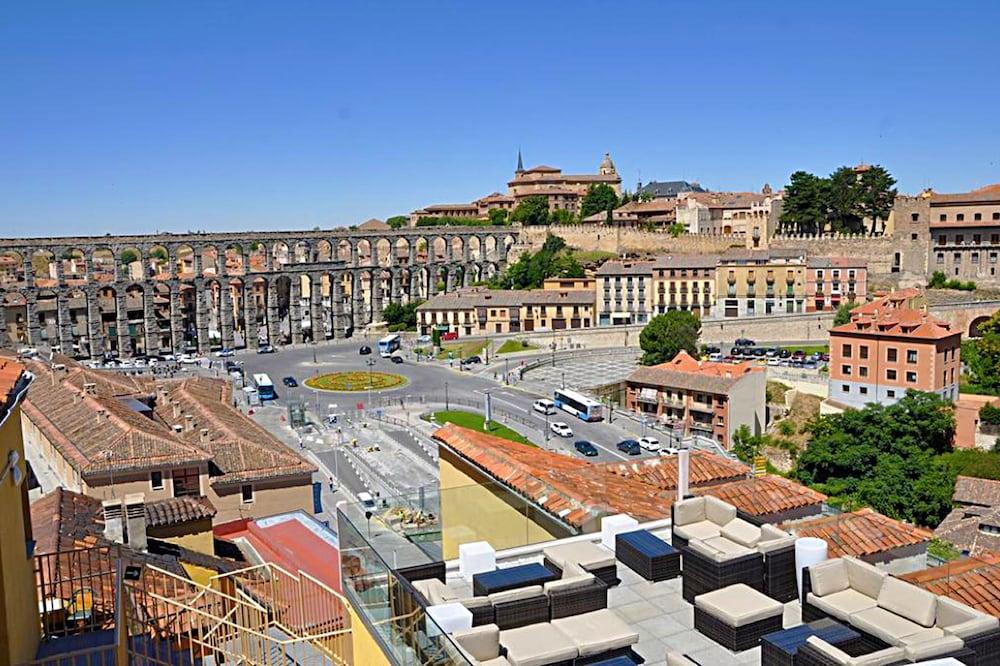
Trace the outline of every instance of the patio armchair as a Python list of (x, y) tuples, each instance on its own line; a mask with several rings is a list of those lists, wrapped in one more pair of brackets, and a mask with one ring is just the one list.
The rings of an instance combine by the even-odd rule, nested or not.
[[(400, 582), (401, 587), (411, 596), (412, 602), (423, 608), (444, 603), (458, 602), (465, 606), (473, 615), (473, 627), (492, 623), (494, 619), (493, 608), (488, 599), (468, 595), (446, 584), (445, 579), (445, 562), (434, 562), (432, 563), (396, 569), (395, 573)], [(393, 605), (398, 617), (404, 615), (413, 608), (406, 606), (405, 600), (401, 599)]]
[(608, 602), (608, 586), (599, 578), (591, 574), (584, 574), (546, 583), (543, 590), (548, 599), (550, 615), (552, 620), (590, 612), (607, 608)]
[(470, 629), (454, 632), (451, 637), (459, 648), (474, 666), (510, 666), (509, 661), (502, 655), (499, 640), (499, 628), (494, 624), (488, 624)]
[(764, 556), (759, 552), (723, 538), (717, 537), (706, 540), (691, 540), (684, 551), (682, 574), (682, 598), (689, 603), (694, 603), (695, 596), (736, 584), (743, 583), (756, 590), (762, 590), (764, 583)]

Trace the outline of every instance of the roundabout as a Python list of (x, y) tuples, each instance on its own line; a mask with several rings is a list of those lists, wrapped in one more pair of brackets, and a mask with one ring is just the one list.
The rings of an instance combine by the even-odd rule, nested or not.
[(408, 383), (407, 378), (399, 374), (373, 371), (346, 371), (323, 374), (306, 379), (304, 383), (307, 387), (317, 390), (339, 392), (352, 392), (379, 391), (400, 388)]

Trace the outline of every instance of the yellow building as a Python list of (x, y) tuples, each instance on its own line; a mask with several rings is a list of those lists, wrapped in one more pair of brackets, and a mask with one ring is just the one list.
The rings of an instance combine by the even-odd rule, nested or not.
[(716, 270), (715, 317), (748, 317), (778, 313), (806, 313), (807, 281), (806, 251), (797, 249), (777, 250), (759, 250), (733, 249), (721, 256)]
[(434, 297), (417, 307), (418, 325), (421, 334), (428, 335), (437, 327), (465, 336), (491, 335), (538, 331), (565, 330), (590, 328), (595, 325), (593, 289), (579, 286), (588, 284), (587, 279), (575, 279), (572, 288), (560, 288), (552, 283), (544, 288), (524, 291), (510, 290), (492, 290), (482, 287), (466, 288)]

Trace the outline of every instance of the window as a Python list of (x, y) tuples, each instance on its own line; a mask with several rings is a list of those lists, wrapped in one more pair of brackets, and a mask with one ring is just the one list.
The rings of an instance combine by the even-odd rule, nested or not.
[(852, 367), (849, 365), (842, 365), (842, 374), (846, 376), (850, 376), (852, 373), (851, 374)]
[(944, 262), (944, 253), (940, 252), (938, 252), (936, 256), (936, 263), (939, 264), (943, 264)]
[(888, 390), (887, 393), (887, 397), (890, 398), (895, 398), (895, 390)]
[(860, 386), (862, 387), (859, 387), (859, 393), (863, 395), (867, 395), (868, 391), (868, 388), (864, 386)]
[(915, 241), (918, 240), (918, 234), (916, 233), (911, 233), (911, 240)]
[(917, 350), (911, 350), (907, 350), (906, 354), (907, 364), (913, 364), (917, 363)]
[(897, 362), (897, 348), (887, 348), (887, 362)]
[(841, 388), (843, 393), (850, 393), (850, 386), (846, 384), (843, 384)]
[(852, 348), (850, 344), (842, 344), (842, 356), (845, 358), (852, 358)]
[(914, 223), (915, 222), (919, 221), (919, 213), (912, 213), (911, 215), (911, 219)]
[(1000, 212), (994, 212), (992, 215), (992, 219), (995, 221), (1000, 221)]
[(868, 359), (868, 346), (866, 345), (861, 345), (859, 351), (861, 360), (862, 359)]
[(938, 244), (943, 245), (947, 244), (947, 236), (943, 234), (938, 236)]
[(886, 374), (886, 379), (890, 381), (895, 381), (897, 378), (897, 371), (894, 369), (887, 369)]
[(981, 235), (979, 234), (974, 234), (973, 237), (973, 243), (976, 244), (980, 244), (981, 242)]
[(906, 381), (909, 383), (916, 383), (917, 379), (917, 373), (913, 371), (907, 371), (906, 374)]
[(199, 473), (197, 468), (186, 468), (173, 471), (173, 493), (174, 497), (190, 496), (198, 496), (201, 494), (200, 490)]
[(947, 214), (940, 214), (939, 219), (942, 223), (943, 222), (947, 221)]
[(868, 367), (866, 366), (860, 366), (859, 369), (859, 376), (862, 377), (867, 377), (868, 375)]
[(252, 484), (245, 484), (241, 486), (241, 502), (244, 504), (248, 504), (254, 502), (254, 495), (253, 488)]
[(989, 255), (989, 262), (992, 263), (997, 263), (998, 252), (990, 252)]
[(959, 233), (956, 237), (955, 242), (959, 244), (963, 244), (964, 242), (964, 235)]
[(150, 473), (150, 483), (151, 489), (156, 490), (162, 490), (164, 487), (163, 479), (163, 475), (162, 471), (154, 471)]
[(958, 213), (956, 216), (956, 220), (959, 221), (964, 221), (965, 217), (963, 213)]
[(979, 253), (974, 251), (971, 255), (971, 263), (974, 264), (979, 264)]
[(982, 219), (982, 214), (980, 213), (975, 213), (974, 216), (974, 220), (977, 221), (981, 221)]

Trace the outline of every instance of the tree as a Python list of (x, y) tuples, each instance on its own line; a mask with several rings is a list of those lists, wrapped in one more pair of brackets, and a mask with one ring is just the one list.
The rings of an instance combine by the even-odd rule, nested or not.
[(590, 186), (581, 203), (581, 218), (585, 218), (598, 212), (615, 210), (619, 204), (619, 200), (618, 196), (613, 188), (606, 184), (602, 183)]
[(570, 224), (575, 223), (577, 219), (570, 210), (563, 209), (557, 209), (551, 212), (549, 222), (551, 224)]
[(805, 171), (797, 171), (791, 175), (789, 185), (785, 188), (780, 223), (783, 230), (788, 232), (814, 234), (822, 231), (827, 218), (826, 201), (826, 185), (825, 180)]
[(644, 353), (641, 360), (642, 365), (653, 365), (670, 361), (682, 350), (696, 357), (698, 353), (698, 342), (701, 326), (700, 320), (692, 312), (676, 310), (652, 318), (642, 330), (640, 336), (640, 345)]
[(672, 237), (676, 238), (684, 234), (686, 230), (685, 224), (680, 223), (675, 223), (670, 225), (668, 229)]
[(549, 216), (548, 199), (542, 195), (535, 195), (526, 198), (513, 210), (511, 217), (512, 221), (521, 223), (525, 225), (544, 225), (548, 223)]
[(864, 231), (863, 220), (859, 214), (860, 192), (857, 175), (853, 168), (844, 166), (834, 171), (827, 180), (825, 188), (825, 200), (823, 204), (827, 212), (826, 217), (830, 230), (835, 233), (860, 233)]
[(139, 253), (133, 249), (125, 249), (121, 254), (121, 261), (122, 265), (127, 266), (137, 261), (139, 261), (140, 257)]
[(409, 216), (403, 215), (398, 215), (387, 218), (386, 223), (393, 229), (397, 229), (406, 227), (409, 223)]
[(425, 301), (416, 300), (405, 304), (391, 303), (383, 309), (383, 316), (385, 321), (388, 325), (390, 330), (396, 331), (401, 330), (415, 330), (417, 325), (417, 307)]
[(896, 181), (886, 169), (878, 165), (874, 165), (862, 173), (860, 178), (858, 199), (859, 211), (863, 216), (871, 219), (871, 235), (875, 235), (879, 221), (883, 222), (881, 231), (884, 231), (885, 223), (892, 209), (897, 192), (895, 188)]
[(835, 326), (840, 326), (849, 323), (851, 319), (851, 311), (858, 305), (853, 300), (847, 303), (843, 303), (838, 307), (833, 324)]
[(1000, 395), (1000, 309), (979, 327), (980, 339), (963, 341), (961, 349), (961, 359), (968, 369), (971, 388), (978, 392), (994, 395)]
[(577, 260), (566, 251), (566, 244), (562, 238), (549, 234), (539, 252), (524, 252), (515, 263), (509, 266), (506, 271), (491, 283), (493, 287), (504, 289), (528, 289), (540, 287), (545, 279), (551, 277), (584, 277), (584, 270)]
[(733, 434), (731, 451), (738, 459), (747, 464), (751, 464), (756, 457), (761, 453), (763, 443), (761, 436), (752, 434), (748, 426), (745, 423), (736, 429)]
[(489, 224), (494, 225), (503, 225), (507, 224), (507, 219), (508, 215), (506, 211), (500, 208), (493, 208), (488, 211)]

